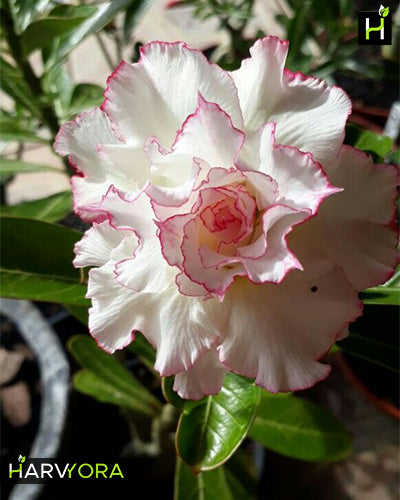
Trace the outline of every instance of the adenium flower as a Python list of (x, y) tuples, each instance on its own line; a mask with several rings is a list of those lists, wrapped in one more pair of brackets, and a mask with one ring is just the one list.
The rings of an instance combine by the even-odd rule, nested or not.
[(363, 312), (357, 291), (389, 279), (397, 262), (394, 208), (397, 179), (395, 167), (374, 164), (368, 155), (342, 144), (345, 123), (352, 106), (344, 91), (322, 81), (283, 69), (289, 44), (271, 36), (258, 41), (237, 71), (227, 72), (208, 62), (202, 54), (181, 43), (151, 43), (142, 48), (138, 64), (121, 63), (109, 78), (103, 104), (63, 126), (54, 145), (59, 154), (68, 155), (79, 174), (72, 178), (75, 212), (93, 224), (76, 247), (75, 267), (91, 266), (87, 296), (93, 300), (88, 319), (91, 333), (101, 347), (111, 353), (135, 340), (135, 331), (141, 331), (157, 351), (155, 368), (163, 376), (175, 375), (174, 388), (181, 397), (196, 399), (219, 392), (227, 369), (255, 379), (255, 383), (273, 392), (304, 389), (329, 375), (330, 367), (319, 360), (346, 331), (346, 326)]

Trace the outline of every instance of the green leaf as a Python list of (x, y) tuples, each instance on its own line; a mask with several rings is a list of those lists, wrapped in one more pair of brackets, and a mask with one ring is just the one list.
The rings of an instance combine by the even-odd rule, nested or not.
[(227, 372), (223, 386), (219, 394), (215, 396), (208, 396), (194, 405), (190, 403), (181, 416), (178, 426), (176, 438), (177, 451), (180, 457), (196, 472), (214, 469), (228, 460), (246, 436), (256, 412), (260, 396), (260, 389), (240, 376)]
[(392, 150), (393, 142), (391, 138), (386, 136), (377, 134), (372, 132), (368, 130), (363, 130), (360, 134), (354, 146), (365, 152), (371, 153), (375, 153), (379, 158), (384, 158)]
[(114, 0), (112, 1), (103, 3), (99, 6), (97, 11), (89, 18), (87, 19), (69, 35), (63, 38), (62, 40), (47, 63), (48, 67), (53, 64), (57, 63), (66, 56), (87, 37), (99, 31), (105, 26), (113, 20), (118, 13), (128, 8), (134, 0)]
[(387, 7), (383, 9), (381, 13), (382, 18), (383, 17), (386, 17), (388, 15), (389, 11), (389, 7)]
[(45, 144), (49, 144), (49, 140), (39, 136), (38, 135), (29, 121), (12, 114), (6, 113), (2, 110), (0, 113), (0, 141), (5, 142), (13, 141), (24, 142), (36, 142)]
[(16, 33), (21, 34), (29, 25), (32, 21), (38, 17), (42, 13), (49, 8), (52, 2), (51, 0), (8, 0), (9, 5), (13, 20)]
[(397, 288), (378, 286), (366, 290), (360, 293), (360, 296), (364, 304), (387, 305), (400, 305), (400, 292), (399, 288)]
[(129, 350), (133, 352), (141, 358), (148, 368), (152, 370), (155, 363), (156, 355), (154, 348), (151, 345), (140, 332), (135, 332), (135, 339), (128, 347)]
[(0, 157), (0, 175), (14, 175), (23, 173), (27, 173), (48, 171), (58, 173), (65, 173), (61, 170), (51, 166), (37, 164), (11, 159)]
[(142, 18), (146, 10), (151, 4), (150, 0), (134, 0), (131, 4), (127, 9), (125, 14), (123, 30), (123, 38), (125, 43), (128, 42), (131, 34), (137, 24)]
[(400, 270), (398, 269), (392, 278), (383, 285), (367, 289), (360, 293), (360, 298), (363, 300), (364, 304), (373, 305), (400, 305)]
[(223, 467), (211, 471), (194, 474), (190, 468), (177, 456), (174, 489), (174, 500), (234, 500), (234, 499), (225, 476), (225, 472)]
[(213, 470), (196, 474), (177, 456), (174, 490), (174, 500), (256, 500), (256, 480), (254, 472), (250, 470), (248, 460), (244, 460), (244, 453), (236, 453), (225, 465)]
[(173, 389), (174, 381), (174, 376), (167, 377), (162, 377), (162, 389), (163, 395), (167, 402), (171, 404), (175, 407), (181, 411), (183, 411), (188, 402), (181, 398), (179, 396)]
[(1, 89), (16, 101), (31, 112), (35, 116), (41, 120), (41, 115), (37, 99), (31, 92), (24, 80), (19, 70), (15, 67), (11, 65), (2, 58), (0, 58), (0, 85)]
[(121, 406), (131, 408), (143, 414), (150, 416), (154, 416), (158, 415), (161, 409), (161, 404), (150, 392), (121, 365), (113, 355), (108, 354), (98, 347), (93, 339), (88, 336), (79, 335), (71, 338), (68, 343), (68, 348), (78, 363), (94, 375), (81, 375), (78, 377), (79, 385), (76, 385), (77, 389), (94, 396), (101, 401), (105, 401), (119, 404)]
[(65, 306), (73, 316), (77, 319), (83, 324), (87, 326), (88, 324), (88, 307), (77, 306), (71, 305), (65, 305)]
[(67, 228), (36, 220), (10, 217), (2, 217), (0, 221), (1, 227), (0, 235), (2, 252), (1, 265), (1, 295), (8, 298), (19, 299), (26, 299), (86, 306), (90, 302), (85, 298), (86, 287), (80, 283), (80, 274), (72, 265), (74, 244), (81, 238), (81, 234)]
[(72, 211), (72, 193), (69, 191), (65, 191), (43, 199), (22, 203), (18, 205), (8, 206), (2, 207), (2, 215), (5, 216), (22, 217), (45, 221), (48, 222), (55, 222), (59, 221)]
[(394, 346), (388, 344), (359, 334), (351, 331), (349, 337), (344, 340), (339, 342), (340, 349), (347, 353), (379, 365), (396, 372), (399, 372), (399, 365), (400, 353), (399, 349)]
[(46, 72), (42, 75), (42, 85), (45, 92), (51, 96), (56, 113), (60, 120), (61, 121), (65, 121), (69, 116), (67, 112), (70, 105), (72, 94), (73, 94), (74, 84), (69, 74), (65, 69), (63, 63), (53, 66)]
[(75, 17), (67, 18), (49, 17), (36, 21), (29, 25), (25, 32), (22, 35), (21, 40), (24, 58), (26, 57), (35, 50), (40, 49), (49, 45), (56, 39), (66, 35), (79, 26), (88, 17)]
[(263, 393), (254, 423), (249, 435), (254, 439), (260, 442), (263, 446), (283, 455), (311, 462), (328, 462), (341, 460), (351, 452), (351, 438), (341, 423), (329, 412), (318, 406), (298, 397), (281, 397), (267, 396)]
[(83, 111), (93, 107), (99, 106), (103, 102), (104, 98), (103, 93), (104, 89), (98, 85), (81, 83), (77, 85), (74, 89), (71, 99), (70, 106), (68, 110), (69, 116), (72, 117), (77, 114)]

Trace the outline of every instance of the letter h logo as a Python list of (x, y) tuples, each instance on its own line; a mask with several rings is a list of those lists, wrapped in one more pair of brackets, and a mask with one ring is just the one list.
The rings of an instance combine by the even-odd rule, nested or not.
[(388, 7), (385, 8), (382, 4), (378, 12), (358, 12), (358, 43), (361, 45), (391, 45), (392, 43), (391, 14)]

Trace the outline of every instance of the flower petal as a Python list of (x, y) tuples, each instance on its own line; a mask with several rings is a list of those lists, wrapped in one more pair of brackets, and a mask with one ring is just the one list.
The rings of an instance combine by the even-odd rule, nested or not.
[(154, 42), (142, 47), (140, 61), (135, 64), (121, 63), (109, 79), (103, 108), (110, 118), (119, 137), (135, 146), (142, 144), (150, 136), (156, 136), (165, 147), (173, 143), (176, 132), (189, 114), (193, 113), (197, 105), (197, 96), (199, 91), (208, 101), (218, 103), (224, 111), (230, 115), (236, 126), (241, 126), (242, 120), (235, 86), (229, 74), (217, 66), (210, 64), (201, 52), (188, 48), (183, 42), (171, 43)]
[(74, 210), (85, 220), (91, 221), (97, 219), (98, 214), (92, 210), (88, 212), (85, 207), (94, 203), (99, 202), (111, 184), (116, 186), (123, 191), (136, 190), (138, 186), (128, 166), (136, 161), (148, 163), (143, 151), (130, 151), (130, 164), (125, 152), (125, 162), (120, 162), (116, 165), (104, 154), (99, 154), (99, 145), (108, 145), (118, 147), (118, 142), (111, 129), (107, 116), (96, 108), (82, 114), (72, 121), (65, 124), (57, 135), (54, 146), (57, 153), (63, 156), (68, 155), (71, 163), (78, 171), (79, 176), (74, 176), (71, 180), (74, 196)]
[(227, 370), (218, 360), (218, 356), (215, 350), (210, 350), (199, 358), (192, 368), (186, 371), (176, 374), (173, 389), (177, 392), (179, 396), (185, 399), (198, 400), (207, 395), (215, 395), (219, 393), (223, 383), (224, 376)]
[(344, 127), (351, 108), (351, 101), (341, 88), (328, 86), (324, 81), (298, 73), (293, 74), (284, 68), (289, 42), (283, 42), (275, 37), (267, 37), (257, 41), (250, 50), (251, 58), (244, 60), (240, 68), (231, 73), (237, 87), (244, 120), (246, 133), (254, 132), (267, 122), (276, 122), (277, 142), (283, 144), (297, 147), (303, 151), (312, 153), (315, 159), (323, 164), (331, 162), (335, 159), (344, 137)]
[[(304, 153), (293, 147), (280, 145), (275, 143), (275, 136), (276, 124), (268, 123), (251, 136), (246, 143), (240, 158), (244, 164), (241, 168), (253, 168), (273, 178), (277, 183), (279, 194), (276, 199), (276, 203), (284, 204), (299, 210), (306, 209), (314, 215), (323, 199), (342, 190), (331, 185), (327, 176), (318, 163), (314, 161), (310, 154)], [(251, 178), (251, 170), (245, 173)]]
[(228, 292), (222, 305), (225, 309), (225, 337), (218, 349), (221, 362), (234, 371), (243, 375), (256, 378), (256, 383), (272, 392), (298, 390), (309, 387), (329, 374), (330, 367), (317, 361), (330, 347), (346, 324), (360, 315), (361, 307), (357, 294), (338, 267), (318, 277), (306, 272), (293, 271), (279, 286), (267, 284), (256, 287), (243, 280), (238, 281)]
[(92, 266), (102, 266), (109, 260), (112, 252), (121, 242), (126, 237), (132, 235), (136, 237), (132, 231), (117, 230), (110, 225), (107, 220), (99, 224), (94, 223), (92, 227), (86, 232), (81, 240), (75, 245), (74, 250), (76, 256), (73, 263), (76, 268)]
[(389, 165), (374, 165), (372, 159), (367, 155), (354, 148), (343, 146), (336, 166), (328, 170), (331, 180), (337, 185), (343, 187), (343, 192), (330, 197), (323, 203), (317, 216), (302, 227), (297, 227), (290, 237), (291, 246), (303, 261), (322, 258), (329, 259), (344, 269), (348, 279), (358, 291), (385, 282), (390, 278), (399, 259), (399, 255), (396, 249), (398, 238), (395, 221), (395, 206), (399, 181), (399, 173), (396, 167)]

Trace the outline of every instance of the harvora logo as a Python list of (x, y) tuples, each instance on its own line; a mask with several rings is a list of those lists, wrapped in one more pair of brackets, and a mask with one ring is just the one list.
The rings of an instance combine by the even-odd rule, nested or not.
[(8, 479), (15, 479), (22, 483), (42, 483), (49, 480), (74, 480), (125, 479), (124, 475), (119, 464), (95, 463), (60, 462), (52, 459), (28, 458), (20, 455), (18, 459), (18, 464), (17, 466), (9, 462), (8, 475)]
[(360, 45), (392, 45), (392, 40), (391, 14), (389, 11), (389, 7), (385, 7), (381, 4), (378, 12), (358, 12), (358, 41)]

